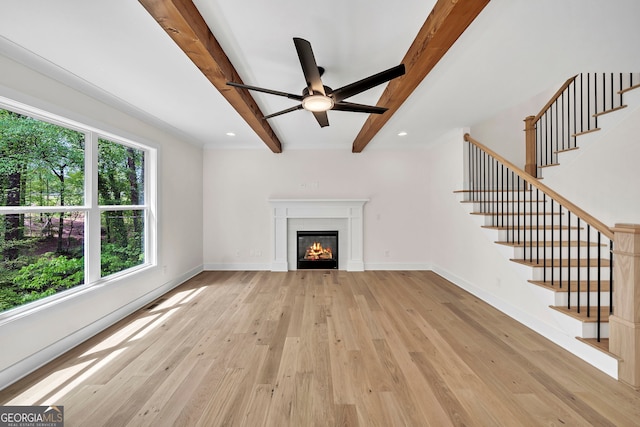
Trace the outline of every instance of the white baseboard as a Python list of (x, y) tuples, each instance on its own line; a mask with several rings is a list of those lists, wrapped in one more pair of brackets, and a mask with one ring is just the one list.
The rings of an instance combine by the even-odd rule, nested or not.
[(573, 337), (568, 336), (561, 331), (521, 310), (520, 309), (460, 278), (446, 270), (436, 266), (432, 270), (459, 287), (474, 295), (495, 308), (578, 357), (610, 376), (616, 379), (618, 378), (618, 362), (615, 358), (584, 343)]
[(202, 265), (188, 271), (146, 294), (132, 301), (106, 316), (84, 327), (39, 351), (0, 371), (0, 391), (27, 375), (104, 330), (129, 315), (142, 308), (151, 302), (203, 271)]

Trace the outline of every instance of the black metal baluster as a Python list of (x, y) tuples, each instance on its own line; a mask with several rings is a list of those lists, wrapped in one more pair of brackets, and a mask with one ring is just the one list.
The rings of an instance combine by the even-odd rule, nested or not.
[(543, 282), (546, 282), (546, 271), (547, 259), (547, 255), (546, 234), (547, 236), (546, 227), (546, 197), (547, 197), (546, 193), (543, 193), (543, 232), (542, 230), (543, 238)]
[(621, 72), (619, 75), (619, 105), (622, 106), (623, 104), (623, 96), (622, 92), (623, 88), (623, 76)]
[(598, 81), (596, 72), (594, 75), (594, 118), (593, 116), (594, 122), (594, 129), (598, 127), (598, 115), (597, 117), (598, 109), (598, 88), (597, 81)]
[[(577, 122), (576, 115), (578, 107), (578, 105), (576, 97), (576, 85), (575, 79), (573, 83), (572, 82), (573, 88), (573, 97), (574, 101), (573, 116), (573, 134), (577, 134)], [(575, 135), (572, 139), (572, 146), (575, 148), (577, 145), (576, 139)]]
[(558, 127), (560, 131), (560, 135), (562, 135), (561, 142), (562, 140), (562, 150), (563, 152), (565, 148), (564, 133), (564, 124), (565, 126), (564, 119), (564, 92), (562, 92), (560, 98), (560, 104), (562, 108), (560, 113), (561, 119), (561, 126), (559, 122)]
[(485, 211), (486, 195), (486, 184), (485, 180), (486, 178), (484, 165), (485, 163), (485, 159), (486, 155), (484, 151), (481, 151), (481, 166), (480, 164), (481, 172), (480, 176), (481, 182), (481, 189), (482, 189), (480, 205), (480, 211), (483, 212)]
[(591, 130), (590, 109), (590, 75), (591, 74), (587, 73), (587, 110), (586, 114), (587, 122), (587, 130)]
[[(568, 229), (567, 234), (567, 261), (568, 265), (567, 274), (567, 289), (568, 295), (569, 307), (570, 309), (571, 285), (571, 216), (571, 212), (567, 209), (567, 225)], [(579, 260), (577, 260), (577, 261), (579, 265)]]
[(515, 173), (511, 170), (511, 186), (510, 190), (511, 206), (511, 212), (508, 218), (508, 222), (510, 222), (511, 232), (511, 242), (515, 243), (516, 241), (515, 218), (515, 214), (517, 210), (517, 200), (515, 191), (516, 191)]
[(555, 264), (554, 255), (555, 249), (554, 242), (555, 244), (554, 221), (554, 201), (551, 197), (551, 255), (551, 280), (552, 286), (555, 286)]
[(477, 201), (477, 197), (476, 193), (477, 189), (477, 162), (476, 153), (477, 149), (475, 145), (471, 145), (470, 150), (471, 148), (472, 154), (472, 163), (473, 161), (472, 171), (471, 171), (473, 176), (472, 179), (473, 187), (472, 196), (472, 200), (474, 203)]
[(473, 200), (473, 192), (472, 171), (472, 148), (471, 144), (468, 140), (467, 142), (468, 160), (468, 166), (467, 171), (468, 177), (468, 189), (470, 192), (471, 197), (469, 197), (469, 200)]
[(584, 129), (583, 116), (584, 118), (584, 84), (583, 75), (581, 72), (580, 77), (580, 104), (576, 104), (580, 106), (580, 132), (575, 132), (577, 133), (581, 133)]
[(562, 205), (559, 204), (558, 208), (559, 214), (559, 240), (558, 245), (559, 251), (558, 249), (559, 255), (559, 288), (562, 289), (562, 282), (563, 272), (562, 259), (563, 261), (562, 250), (563, 237), (562, 220), (563, 216), (562, 209)]
[(544, 164), (548, 165), (551, 163), (549, 157), (550, 155), (549, 140), (548, 136), (549, 132), (548, 115), (548, 111), (544, 113), (545, 125), (545, 151), (546, 163)]
[(517, 236), (518, 236), (517, 240), (518, 246), (521, 242), (520, 237), (520, 190), (521, 186), (520, 181), (520, 177), (518, 174), (517, 181), (517, 189), (516, 187), (517, 195), (517, 228)]
[(494, 159), (495, 175), (495, 181), (494, 186), (495, 190), (495, 225), (498, 226), (499, 222), (499, 183), (498, 185), (499, 179), (499, 172), (498, 161)]
[(489, 187), (488, 186), (488, 164), (487, 166), (488, 160), (488, 154), (483, 151), (483, 164), (482, 168), (483, 184), (483, 206), (482, 213), (486, 212), (488, 209), (488, 200), (490, 196), (488, 192)]
[(566, 133), (567, 143), (567, 148), (572, 148), (571, 141), (571, 97), (567, 91), (567, 129)]
[[(591, 284), (590, 277), (591, 273), (590, 268), (586, 268), (587, 276), (587, 306), (586, 304), (587, 310), (587, 317), (590, 317), (590, 306), (591, 294), (590, 296)], [(587, 238), (587, 260), (589, 263), (591, 259), (590, 255), (591, 249), (590, 244), (591, 246), (590, 239), (590, 226), (591, 225), (587, 224), (587, 230), (586, 228)]]
[[(529, 190), (530, 194), (529, 206), (529, 210), (530, 224), (531, 222), (529, 237), (530, 237), (529, 242), (529, 261), (532, 262), (533, 258), (533, 222), (534, 218), (533, 213), (533, 199), (532, 188), (530, 184), (528, 183)], [(538, 218), (536, 215), (536, 227), (538, 222)]]
[[(580, 217), (577, 217), (577, 259), (580, 260), (581, 258), (581, 241), (580, 239), (581, 221)], [(578, 267), (577, 272), (577, 305), (576, 303), (578, 314), (580, 311), (580, 296), (581, 286), (580, 282), (581, 276), (581, 269), (582, 268)]]
[(536, 264), (539, 264), (540, 252), (540, 235), (539, 237), (540, 231), (540, 226), (539, 205), (540, 201), (539, 194), (539, 190), (540, 189), (536, 188), (536, 216), (537, 220), (536, 227)]
[(535, 126), (536, 144), (536, 148), (538, 153), (537, 158), (537, 166), (542, 166), (544, 161), (543, 159), (542, 142), (542, 138), (541, 134), (542, 126), (540, 119), (536, 122)]
[(481, 156), (479, 147), (476, 146), (476, 187), (477, 187), (476, 192), (476, 202), (480, 202), (479, 205), (481, 210), (482, 195), (481, 190), (481, 174), (480, 176), (481, 171), (480, 167), (481, 163)]
[[(501, 226), (504, 227), (505, 209), (505, 193), (506, 189), (505, 180), (505, 176), (504, 165), (501, 165), (501, 197)], [(508, 203), (507, 206), (508, 208)]]
[(555, 157), (552, 157), (552, 162), (554, 163), (558, 163), (558, 151), (560, 151), (559, 140), (558, 130), (560, 126), (558, 124), (558, 100), (552, 104), (555, 106), (555, 120), (553, 123), (553, 125), (555, 133), (555, 138), (551, 137), (556, 140), (555, 141), (556, 145), (556, 149), (554, 151)]

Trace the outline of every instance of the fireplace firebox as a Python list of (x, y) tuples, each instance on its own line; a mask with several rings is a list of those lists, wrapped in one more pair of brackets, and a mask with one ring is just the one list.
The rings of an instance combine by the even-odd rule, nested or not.
[(332, 231), (297, 231), (297, 269), (338, 269), (338, 230)]

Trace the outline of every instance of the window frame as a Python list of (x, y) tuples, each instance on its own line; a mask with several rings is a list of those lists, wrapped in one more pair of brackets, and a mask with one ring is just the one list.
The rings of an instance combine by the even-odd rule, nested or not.
[[(88, 125), (0, 96), (0, 108), (85, 134), (84, 149), (84, 205), (48, 206), (0, 206), (0, 215), (13, 214), (40, 213), (84, 212), (84, 283), (69, 289), (58, 292), (53, 295), (12, 308), (0, 313), (0, 322), (61, 301), (79, 292), (84, 292), (98, 285), (104, 285), (153, 267), (157, 267), (157, 169), (158, 149), (149, 143), (143, 143)], [(137, 205), (99, 205), (98, 184), (98, 139), (103, 139), (142, 151), (144, 155), (144, 203)], [(143, 212), (144, 222), (144, 263), (101, 277), (101, 218), (102, 212), (116, 210), (134, 210)]]

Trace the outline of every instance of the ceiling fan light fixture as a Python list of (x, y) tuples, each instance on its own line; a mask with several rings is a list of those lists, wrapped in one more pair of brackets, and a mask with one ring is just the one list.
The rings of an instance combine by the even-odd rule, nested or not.
[(329, 110), (334, 107), (334, 102), (332, 98), (322, 95), (309, 95), (302, 100), (302, 107), (306, 110), (313, 112), (323, 112)]

